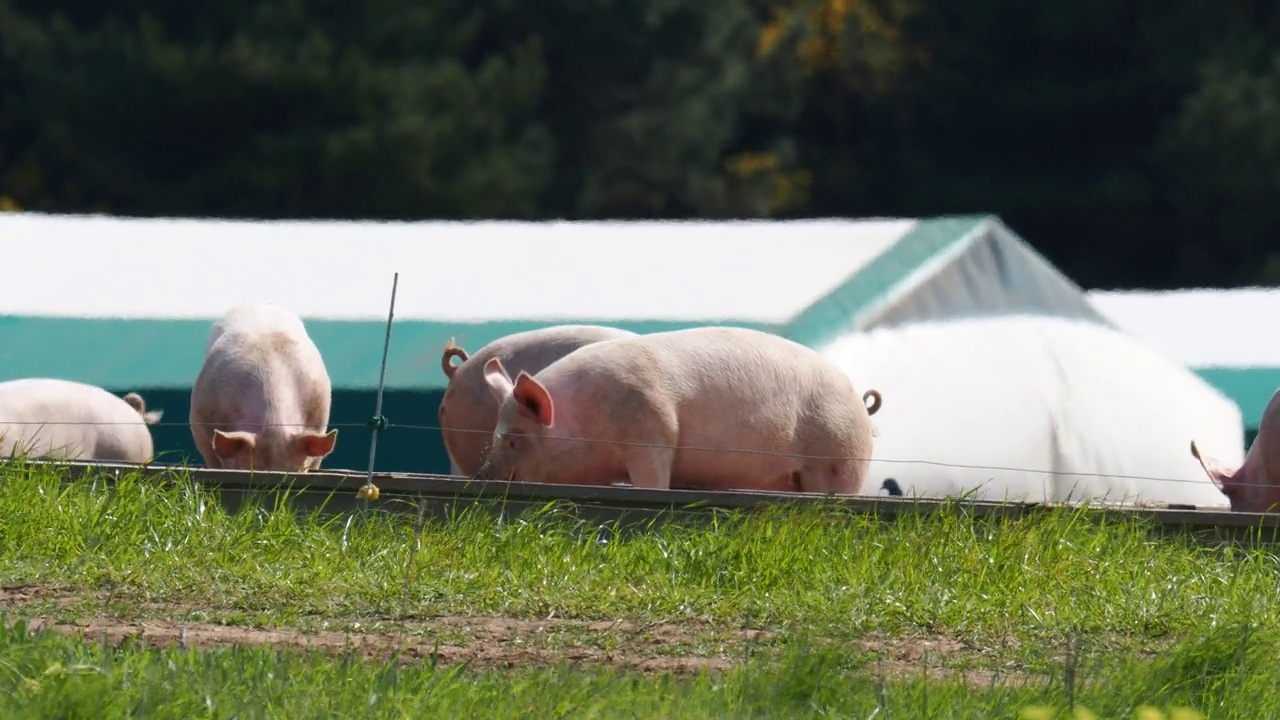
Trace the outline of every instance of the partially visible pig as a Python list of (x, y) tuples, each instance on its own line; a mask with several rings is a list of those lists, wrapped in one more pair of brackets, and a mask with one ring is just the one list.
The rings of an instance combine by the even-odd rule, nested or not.
[(300, 472), (319, 469), (322, 459), (334, 450), (338, 430), (326, 431), (331, 406), (331, 383), (321, 355), (297, 314), (278, 306), (266, 304), (234, 307), (212, 326), (203, 365), (192, 390), (190, 417), (192, 437), (207, 466), (215, 468)]
[(638, 488), (686, 487), (856, 494), (862, 484), (872, 453), (873, 436), (867, 401), (879, 409), (879, 393), (859, 395), (848, 375), (809, 348), (768, 333), (741, 328), (703, 327), (613, 340), (585, 346), (552, 363), (534, 376), (522, 371), (513, 382), (497, 357), (485, 362), (485, 378), (501, 407), (491, 450), (480, 474), (482, 478), (579, 484), (606, 484), (625, 476)]
[(163, 415), (163, 411), (147, 411), (145, 402), (141, 395), (135, 392), (129, 392), (121, 398), (132, 407), (144, 420), (145, 424), (150, 425), (158, 423)]
[(1248, 451), (1241, 466), (1233, 471), (1210, 456), (1202, 454), (1195, 441), (1191, 441), (1191, 453), (1200, 463), (1211, 480), (1227, 498), (1232, 510), (1244, 512), (1280, 512), (1280, 389), (1276, 390), (1265, 409), (1259, 427), (1259, 431)]
[[(498, 402), (488, 388), (484, 376), (485, 365), (490, 359), (498, 358), (510, 372), (536, 374), (553, 362), (581, 347), (602, 341), (635, 336), (632, 332), (609, 327), (589, 325), (563, 325), (515, 333), (498, 339), (481, 348), (473, 357), (449, 340), (441, 359), (442, 369), (449, 381), (438, 411), (439, 423), (450, 462), (452, 475), (474, 476), (483, 464), (498, 417)], [(452, 362), (455, 357), (464, 361), (457, 366)]]
[(143, 399), (136, 393), (129, 393), (122, 398), (96, 386), (67, 380), (48, 378), (25, 378), (0, 383), (0, 456), (9, 457), (25, 453), (33, 458), (140, 463), (151, 461), (153, 454), (153, 440), (148, 426), (159, 421), (164, 411), (146, 411)]

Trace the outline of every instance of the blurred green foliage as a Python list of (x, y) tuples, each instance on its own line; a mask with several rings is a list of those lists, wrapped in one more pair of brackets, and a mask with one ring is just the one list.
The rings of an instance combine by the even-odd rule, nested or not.
[(1156, 287), (1280, 283), (1280, 5), (1251, 1), (879, 0), (453, 0), (340, 3), (323, 0), (125, 0), (0, 0), (0, 193), (6, 209), (191, 216), (373, 218), (709, 218), (997, 213), (1085, 287)]

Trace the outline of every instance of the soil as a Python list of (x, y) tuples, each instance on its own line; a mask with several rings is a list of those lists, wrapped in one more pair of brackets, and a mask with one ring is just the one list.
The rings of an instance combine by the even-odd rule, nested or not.
[[(147, 605), (145, 620), (106, 615), (79, 616), (74, 622), (20, 612), (23, 606), (39, 603), (64, 605), (92, 596), (73, 589), (28, 585), (0, 588), (0, 611), (27, 618), (28, 627), (82, 636), (88, 641), (120, 644), (127, 639), (140, 640), (151, 646), (176, 646), (204, 649), (244, 645), (268, 646), (280, 650), (314, 650), (336, 653), (355, 653), (366, 659), (384, 661), (394, 658), (407, 663), (467, 664), (476, 668), (544, 667), (565, 664), (579, 667), (604, 666), (645, 673), (686, 675), (706, 671), (722, 671), (745, 663), (755, 642), (775, 639), (776, 634), (757, 630), (717, 630), (709, 626), (635, 623), (630, 621), (594, 622), (558, 618), (540, 619), (476, 616), (442, 616), (405, 623), (403, 633), (315, 631), (275, 628), (260, 628), (164, 619), (183, 615), (190, 608)], [(879, 658), (872, 670), (885, 678), (928, 676), (963, 680), (976, 687), (986, 688), (995, 678), (991, 670), (955, 670), (950, 668), (980, 665), (992, 650), (944, 636), (885, 637), (868, 635), (855, 644), (855, 648), (874, 653)], [(1015, 672), (1000, 674), (1002, 684), (1025, 675)]]

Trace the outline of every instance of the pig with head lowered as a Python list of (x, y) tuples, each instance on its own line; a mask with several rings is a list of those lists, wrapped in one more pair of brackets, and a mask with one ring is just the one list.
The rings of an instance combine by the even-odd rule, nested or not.
[(1257, 435), (1247, 452), (1242, 465), (1234, 470), (1221, 464), (1218, 460), (1201, 452), (1195, 441), (1191, 441), (1191, 454), (1198, 460), (1208, 476), (1229, 501), (1232, 510), (1243, 512), (1280, 512), (1280, 389), (1276, 389), (1264, 410)]
[(490, 452), (479, 476), (488, 479), (604, 485), (627, 476), (634, 487), (664, 489), (671, 487), (789, 491), (853, 494), (860, 490), (872, 453), (873, 434), (867, 400), (880, 407), (879, 393), (858, 394), (849, 376), (809, 348), (767, 332), (731, 327), (703, 327), (604, 341), (575, 350), (533, 376), (521, 371), (513, 382), (497, 357), (485, 362), (485, 379), (501, 406)]
[(161, 420), (163, 411), (147, 411), (142, 396), (132, 392), (120, 397), (96, 386), (55, 378), (25, 378), (0, 383), (0, 456), (10, 457), (24, 453), (33, 458), (144, 463), (153, 459), (153, 440), (148, 426)]
[(191, 431), (196, 447), (210, 468), (298, 472), (319, 469), (322, 459), (333, 451), (339, 431), (326, 431), (331, 405), (331, 382), (320, 353), (297, 314), (273, 304), (235, 306), (212, 326), (204, 362), (192, 390), (190, 415)]
[[(585, 325), (562, 325), (515, 333), (493, 341), (471, 356), (451, 341), (446, 345), (441, 361), (443, 371), (449, 380), (437, 414), (453, 475), (474, 476), (483, 464), (497, 422), (499, 403), (485, 381), (485, 364), (496, 357), (509, 372), (536, 374), (553, 362), (581, 347), (600, 341), (635, 336), (632, 332), (603, 326)], [(454, 365), (453, 358), (461, 358), (462, 364)]]

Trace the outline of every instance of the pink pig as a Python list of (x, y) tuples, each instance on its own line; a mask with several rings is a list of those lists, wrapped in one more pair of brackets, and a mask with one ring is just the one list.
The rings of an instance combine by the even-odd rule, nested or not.
[(485, 377), (500, 408), (491, 451), (479, 475), (483, 478), (575, 484), (606, 484), (627, 476), (634, 487), (664, 489), (674, 486), (694, 488), (856, 493), (863, 482), (872, 453), (873, 433), (867, 401), (873, 400), (871, 412), (880, 407), (880, 395), (873, 390), (860, 398), (848, 376), (808, 347), (768, 333), (741, 328), (703, 327), (604, 341), (577, 349), (533, 376), (521, 371), (513, 383), (497, 357), (485, 363)]
[(36, 458), (118, 461), (139, 464), (149, 462), (153, 455), (153, 440), (148, 426), (156, 424), (163, 417), (163, 410), (147, 411), (141, 395), (131, 392), (121, 397), (94, 385), (54, 378), (25, 378), (0, 382), (0, 456), (26, 455)]
[(332, 452), (339, 432), (335, 429), (326, 433), (331, 401), (331, 384), (322, 357), (296, 313), (274, 305), (235, 306), (211, 327), (205, 360), (193, 387), (190, 414), (191, 430), (197, 449), (209, 467), (297, 472), (318, 469), (323, 458)]
[(1248, 451), (1241, 466), (1233, 471), (1213, 458), (1202, 454), (1195, 441), (1191, 441), (1191, 452), (1214, 483), (1227, 498), (1232, 510), (1244, 512), (1273, 512), (1280, 509), (1280, 430), (1280, 388), (1271, 397), (1263, 413), (1258, 434)]
[[(499, 358), (512, 372), (536, 374), (548, 365), (580, 347), (600, 341), (635, 336), (632, 332), (603, 326), (581, 325), (562, 325), (515, 333), (498, 339), (481, 348), (473, 357), (449, 340), (441, 359), (441, 366), (449, 381), (438, 411), (439, 422), (453, 475), (474, 476), (483, 464), (498, 418), (498, 402), (489, 390), (484, 377), (485, 364), (492, 358)], [(463, 361), (459, 366), (451, 363), (456, 356)]]

